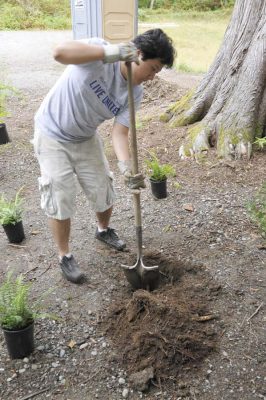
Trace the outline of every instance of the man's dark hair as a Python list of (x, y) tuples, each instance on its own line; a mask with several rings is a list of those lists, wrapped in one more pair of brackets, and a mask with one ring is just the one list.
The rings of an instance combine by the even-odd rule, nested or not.
[(162, 64), (169, 68), (173, 66), (174, 59), (176, 55), (176, 52), (173, 46), (172, 39), (165, 34), (161, 29), (151, 29), (142, 34), (138, 35), (133, 41), (136, 46), (142, 53), (142, 60), (145, 61), (145, 60), (158, 58)]

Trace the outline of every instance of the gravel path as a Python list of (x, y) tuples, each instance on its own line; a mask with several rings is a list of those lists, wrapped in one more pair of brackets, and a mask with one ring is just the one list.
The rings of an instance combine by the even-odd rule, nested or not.
[[(88, 284), (76, 286), (64, 281), (59, 272), (56, 254), (44, 216), (39, 207), (37, 180), (39, 169), (28, 140), (32, 134), (33, 116), (42, 99), (64, 68), (52, 60), (52, 49), (55, 44), (72, 36), (70, 31), (0, 32), (0, 56), (1, 64), (0, 79), (19, 89), (24, 96), (10, 98), (7, 105), (11, 115), (6, 119), (12, 143), (0, 149), (0, 189), (9, 196), (19, 187), (25, 186), (26, 209), (24, 218), (26, 237), (23, 247), (17, 248), (8, 245), (4, 232), (0, 229), (0, 282), (7, 268), (25, 273), (28, 280), (33, 282), (35, 295), (52, 286), (53, 290), (48, 300), (48, 311), (61, 317), (60, 321), (42, 320), (36, 323), (36, 350), (31, 356), (23, 360), (12, 361), (8, 358), (4, 341), (0, 339), (0, 400), (21, 400), (32, 393), (43, 391), (34, 397), (38, 400), (96, 400), (121, 400), (125, 398), (132, 400), (258, 400), (266, 398), (265, 374), (265, 243), (256, 227), (249, 219), (245, 205), (265, 179), (265, 152), (258, 152), (250, 162), (224, 163), (216, 159), (213, 151), (205, 165), (182, 161), (177, 154), (186, 134), (186, 128), (174, 128), (159, 121), (158, 116), (173, 101), (200, 80), (200, 76), (176, 74), (172, 71), (164, 71), (159, 75), (167, 80), (156, 80), (146, 88), (141, 111), (138, 115), (139, 127), (138, 132), (140, 159), (142, 163), (149, 150), (155, 149), (163, 162), (170, 162), (176, 167), (177, 177), (169, 181), (169, 197), (162, 201), (154, 201), (148, 187), (141, 196), (145, 252), (153, 250), (170, 260), (188, 266), (183, 275), (187, 285), (183, 287), (181, 278), (176, 289), (186, 288), (192, 275), (196, 281), (182, 295), (194, 297), (195, 305), (198, 295), (202, 295), (212, 313), (218, 317), (208, 322), (198, 322), (209, 339), (216, 332), (217, 349), (198, 363), (193, 361), (183, 366), (177, 376), (169, 376), (165, 383), (155, 382), (147, 394), (130, 387), (128, 366), (120, 360), (124, 350), (114, 344), (118, 340), (100, 329), (100, 322), (109, 311), (110, 305), (116, 305), (119, 317), (119, 307), (127, 306), (132, 299), (132, 293), (119, 266), (123, 263), (130, 265), (135, 258), (135, 233), (131, 196), (125, 191), (110, 144), (110, 123), (101, 128), (107, 156), (115, 173), (115, 185), (118, 196), (113, 218), (114, 226), (127, 242), (128, 252), (118, 253), (97, 244), (94, 239), (95, 217), (84, 196), (79, 192), (77, 199), (78, 210), (73, 222), (72, 249), (89, 277)], [(170, 291), (162, 290), (164, 302), (171, 305)], [(124, 343), (135, 344), (131, 336), (125, 336)], [(160, 350), (164, 351), (165, 338), (163, 337)], [(200, 280), (200, 269), (204, 272), (204, 280)], [(120, 325), (121, 334), (125, 333)], [(145, 329), (145, 320), (141, 327)]]

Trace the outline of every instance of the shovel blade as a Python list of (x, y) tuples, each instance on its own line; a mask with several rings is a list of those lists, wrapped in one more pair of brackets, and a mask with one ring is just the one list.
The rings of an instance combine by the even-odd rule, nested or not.
[(140, 258), (135, 265), (131, 266), (122, 265), (126, 279), (131, 285), (135, 289), (143, 289), (151, 291), (155, 289), (159, 286), (160, 277), (159, 270), (158, 266), (154, 266), (148, 267), (143, 264), (142, 258)]

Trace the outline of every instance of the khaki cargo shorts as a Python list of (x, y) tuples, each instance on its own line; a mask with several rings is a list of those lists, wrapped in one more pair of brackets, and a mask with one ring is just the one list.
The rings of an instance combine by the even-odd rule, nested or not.
[(41, 207), (49, 218), (64, 220), (72, 217), (75, 210), (75, 200), (77, 189), (77, 180), (90, 202), (93, 209), (97, 212), (104, 212), (112, 206), (115, 200), (112, 175), (106, 158), (104, 154), (102, 142), (97, 133), (92, 137), (86, 141), (80, 143), (72, 142), (59, 142), (44, 135), (36, 128), (33, 141), (34, 150), (40, 165), (41, 175), (38, 179), (41, 196)]

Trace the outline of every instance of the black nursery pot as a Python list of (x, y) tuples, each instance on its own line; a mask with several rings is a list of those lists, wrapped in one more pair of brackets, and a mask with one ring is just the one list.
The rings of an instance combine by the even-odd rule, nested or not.
[(155, 198), (158, 199), (162, 199), (167, 197), (167, 179), (166, 179), (162, 181), (156, 181), (152, 179), (150, 179), (152, 193)]
[(3, 225), (3, 227), (10, 243), (20, 243), (25, 237), (23, 225), (22, 221), (21, 221), (15, 224), (13, 224)]
[(5, 339), (7, 347), (8, 352), (11, 359), (21, 359), (27, 356), (33, 352), (34, 348), (34, 321), (30, 325), (23, 329), (19, 330), (11, 330), (3, 329)]
[(7, 132), (6, 125), (4, 123), (0, 123), (0, 145), (5, 144), (10, 142), (10, 140)]

